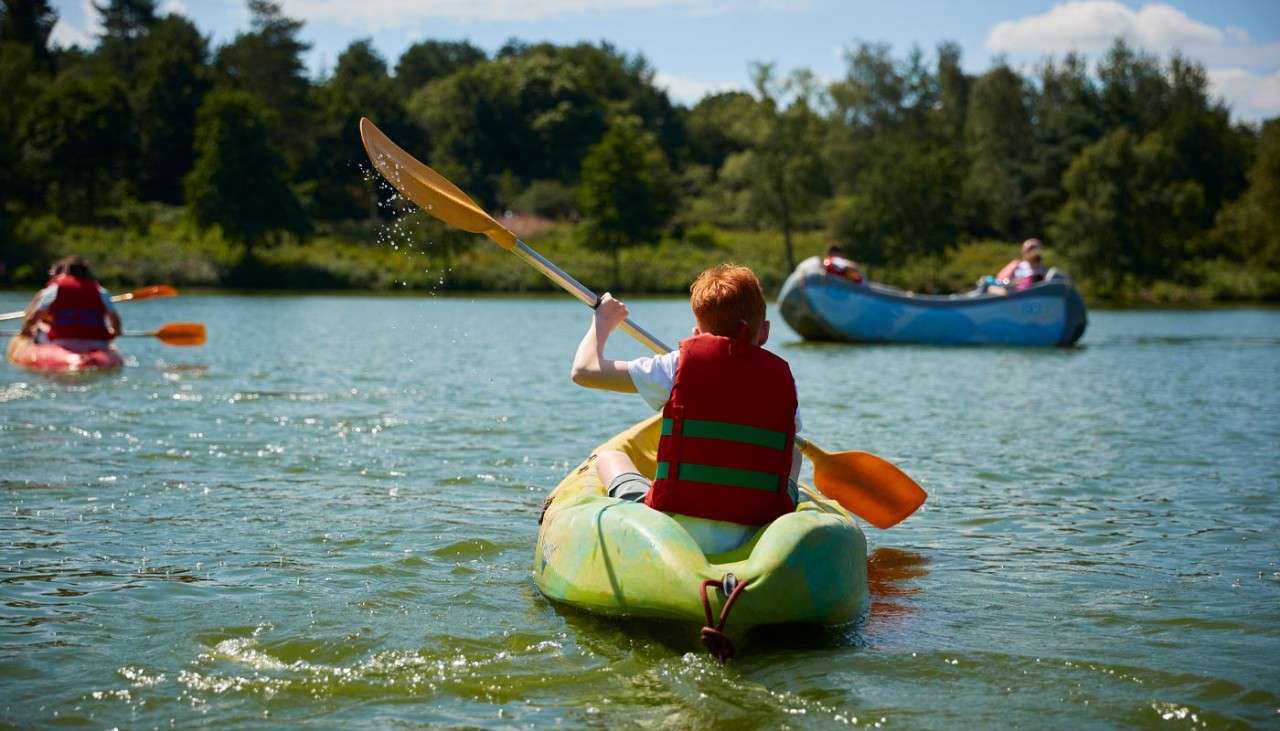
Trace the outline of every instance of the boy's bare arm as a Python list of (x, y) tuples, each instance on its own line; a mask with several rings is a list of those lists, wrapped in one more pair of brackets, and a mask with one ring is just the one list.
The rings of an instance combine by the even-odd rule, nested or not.
[(613, 330), (627, 318), (628, 311), (625, 305), (606, 292), (601, 299), (595, 311), (590, 327), (579, 345), (572, 365), (571, 378), (574, 383), (587, 387), (626, 393), (635, 393), (636, 389), (628, 372), (625, 362), (606, 359), (603, 354), (606, 341)]

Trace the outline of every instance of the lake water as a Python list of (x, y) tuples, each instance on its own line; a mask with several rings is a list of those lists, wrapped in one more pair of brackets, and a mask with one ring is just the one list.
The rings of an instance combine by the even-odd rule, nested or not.
[[(178, 319), (204, 321), (211, 336), (203, 349), (177, 349), (140, 339), (123, 343), (131, 366), (120, 374), (61, 383), (0, 366), (0, 726), (84, 728), (272, 727), (367, 728), (571, 726), (974, 728), (1239, 727), (1280, 726), (1280, 311), (1094, 312), (1082, 347), (1070, 351), (804, 345), (779, 321), (770, 347), (790, 362), (798, 380), (806, 434), (828, 449), (868, 449), (895, 461), (931, 493), (922, 511), (889, 532), (870, 529), (873, 604), (864, 622), (819, 633), (774, 632), (751, 637), (726, 667), (711, 661), (688, 631), (619, 624), (555, 607), (537, 594), (530, 572), (537, 517), (545, 493), (597, 443), (648, 413), (638, 398), (577, 389), (566, 374), (588, 313), (569, 299), (497, 299), (195, 296), (123, 306), (127, 325), (139, 329)], [(673, 343), (692, 326), (685, 302), (640, 299), (631, 304), (636, 319)], [(613, 355), (630, 358), (643, 352), (619, 333)], [(0, 310), (20, 308), (25, 297), (0, 293)]]

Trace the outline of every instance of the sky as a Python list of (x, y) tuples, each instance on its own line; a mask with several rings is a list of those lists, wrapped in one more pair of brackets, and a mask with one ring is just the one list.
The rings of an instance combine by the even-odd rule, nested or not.
[[(353, 40), (369, 37), (391, 65), (408, 46), (421, 39), (466, 40), (492, 53), (510, 38), (563, 44), (607, 40), (626, 52), (644, 54), (656, 71), (656, 81), (678, 101), (690, 105), (709, 92), (748, 87), (751, 62), (775, 62), (780, 72), (806, 67), (827, 80), (844, 76), (844, 50), (857, 41), (888, 42), (899, 57), (917, 44), (928, 54), (943, 40), (960, 44), (967, 72), (980, 73), (999, 57), (1028, 72), (1045, 56), (1077, 49), (1095, 59), (1118, 36), (1163, 58), (1176, 49), (1206, 65), (1214, 93), (1228, 103), (1236, 119), (1253, 122), (1280, 115), (1280, 0), (1179, 0), (1145, 3), (1110, 0), (897, 0), (445, 0), (279, 0), (289, 16), (306, 21), (302, 37), (312, 45), (307, 62), (317, 76), (332, 68), (338, 55)], [(248, 26), (245, 0), (159, 0), (162, 9), (188, 15), (216, 44), (227, 42)], [(52, 0), (61, 17), (52, 37), (58, 45), (92, 45), (99, 28), (91, 0)]]

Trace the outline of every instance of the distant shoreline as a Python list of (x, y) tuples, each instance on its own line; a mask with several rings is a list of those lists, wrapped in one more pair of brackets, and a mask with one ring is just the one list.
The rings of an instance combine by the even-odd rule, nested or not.
[[(182, 297), (290, 297), (392, 299), (481, 299), (556, 300), (573, 301), (566, 294), (554, 291), (513, 291), (448, 289), (434, 292), (425, 290), (328, 289), (251, 289), (208, 287), (185, 287), (180, 289)], [(1187, 312), (1253, 310), (1269, 311), (1280, 310), (1280, 302), (1263, 300), (1245, 301), (1232, 300), (1200, 302), (1152, 302), (1137, 300), (1116, 300), (1089, 299), (1087, 303), (1091, 311), (1148, 311)], [(665, 292), (623, 292), (618, 296), (630, 301), (683, 301), (687, 298), (681, 294)], [(5, 284), (0, 287), (0, 293), (28, 296), (34, 293), (34, 288)], [(117, 293), (129, 290), (130, 284), (107, 288)], [(771, 307), (776, 306), (776, 293), (766, 303)]]
[[(412, 295), (511, 295), (557, 296), (555, 285), (484, 238), (450, 231), (422, 216), (321, 228), (305, 239), (286, 235), (252, 250), (225, 239), (218, 230), (193, 230), (174, 210), (139, 227), (65, 224), (51, 218), (39, 231), (43, 258), (10, 269), (0, 287), (34, 290), (44, 282), (43, 268), (56, 257), (74, 254), (85, 256), (102, 282), (114, 291), (161, 282), (184, 290), (258, 294), (285, 293)], [(531, 246), (592, 289), (636, 296), (687, 296), (688, 284), (707, 266), (730, 261), (751, 267), (758, 274), (767, 296), (775, 297), (789, 273), (781, 234), (775, 231), (726, 229), (703, 224), (662, 237), (657, 242), (626, 247), (618, 251), (617, 283), (612, 252), (588, 244), (573, 223), (550, 223), (525, 238)], [(1274, 302), (1270, 297), (1280, 295), (1280, 275), (1238, 262), (1217, 260), (1196, 263), (1181, 281), (1139, 281), (1125, 274), (1119, 282), (1097, 282), (1079, 273), (1050, 242), (1045, 263), (1069, 273), (1091, 307), (1196, 307)], [(1018, 242), (986, 240), (961, 242), (939, 255), (918, 255), (899, 267), (863, 263), (868, 278), (919, 293), (959, 293), (971, 290), (978, 278), (999, 271), (1018, 251)], [(792, 237), (796, 263), (823, 251), (829, 239), (823, 230), (803, 230)]]

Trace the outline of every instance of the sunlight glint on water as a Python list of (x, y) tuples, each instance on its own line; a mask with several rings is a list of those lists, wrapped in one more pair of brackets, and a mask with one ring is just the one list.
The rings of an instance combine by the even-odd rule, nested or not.
[[(538, 596), (528, 573), (542, 497), (593, 445), (647, 413), (638, 399), (579, 390), (567, 381), (568, 361), (586, 323), (585, 310), (564, 298), (185, 297), (124, 309), (130, 327), (195, 319), (209, 325), (209, 345), (188, 351), (132, 339), (125, 373), (60, 383), (5, 368), (0, 374), (0, 601), (0, 721), (18, 726), (185, 727), (468, 725), (832, 727), (1061, 727), (1275, 725), (1280, 709), (1280, 507), (1280, 314), (1266, 311), (1093, 312), (1083, 348), (1067, 351), (870, 348), (802, 344), (779, 322), (772, 346), (797, 373), (806, 432), (826, 448), (871, 450), (893, 459), (931, 492), (921, 513), (889, 532), (871, 530), (873, 609), (854, 627), (760, 632), (729, 667), (720, 667), (700, 652), (694, 629), (616, 623), (557, 609)], [(631, 302), (636, 319), (673, 342), (690, 328), (686, 304), (671, 299)], [(641, 355), (640, 346), (618, 341), (618, 357)], [(21, 308), (23, 295), (4, 294), (0, 309)]]

